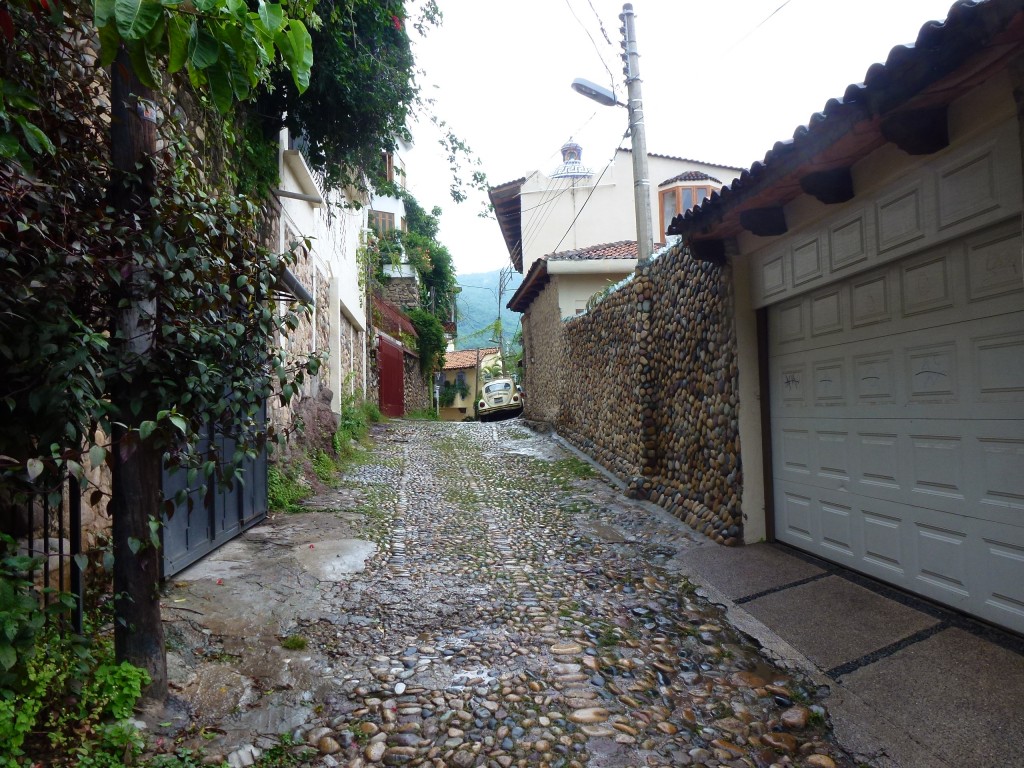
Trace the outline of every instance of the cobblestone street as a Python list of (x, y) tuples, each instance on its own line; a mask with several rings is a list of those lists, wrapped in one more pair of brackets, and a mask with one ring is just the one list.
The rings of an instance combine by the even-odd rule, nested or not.
[[(698, 544), (698, 535), (659, 509), (631, 502), (587, 464), (516, 420), (497, 424), (392, 422), (380, 431), (371, 457), (348, 472), (337, 489), (310, 501), (308, 512), (279, 516), (225, 548), (226, 558), (188, 571), (169, 589), (166, 601), (176, 691), (203, 732), (190, 734), (213, 757), (247, 766), (283, 732), (313, 749), (306, 764), (333, 766), (684, 766), (852, 766), (834, 745), (817, 692), (795, 673), (774, 668), (673, 568), (676, 554)], [(368, 554), (364, 569), (341, 573), (341, 552), (354, 549)], [(280, 644), (290, 635), (306, 641), (306, 650), (286, 651)]]

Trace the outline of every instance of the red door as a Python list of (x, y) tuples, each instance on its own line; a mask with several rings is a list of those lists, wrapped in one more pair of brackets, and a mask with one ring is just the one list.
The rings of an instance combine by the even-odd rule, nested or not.
[(382, 413), (389, 417), (400, 417), (404, 415), (404, 377), (403, 354), (401, 346), (380, 335), (378, 353), (379, 375), (379, 406)]

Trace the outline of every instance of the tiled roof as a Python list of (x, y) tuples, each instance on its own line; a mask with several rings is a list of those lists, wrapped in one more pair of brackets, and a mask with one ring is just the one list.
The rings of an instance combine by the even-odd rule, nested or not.
[[(516, 312), (525, 312), (536, 296), (540, 293), (550, 280), (547, 267), (548, 261), (595, 261), (619, 259), (637, 259), (637, 247), (635, 241), (619, 241), (612, 243), (602, 244), (555, 253), (538, 259), (531, 265), (521, 284), (506, 306)], [(655, 250), (663, 244), (655, 243)]]
[(445, 353), (445, 359), (444, 370), (448, 370), (475, 367), (479, 361), (488, 355), (492, 355), (500, 352), (496, 346), (492, 348), (468, 349), (464, 350), (450, 351)]
[[(848, 84), (842, 97), (828, 100), (822, 111), (812, 114), (807, 125), (798, 126), (792, 138), (777, 142), (766, 155), (719, 192), (715, 192), (700, 205), (674, 218), (668, 232), (688, 238), (729, 237), (743, 229), (738, 217), (741, 209), (783, 205), (801, 194), (801, 175), (848, 165), (888, 142), (880, 127), (882, 120), (912, 102), (915, 110), (945, 105), (1017, 53), (1024, 40), (1024, 8), (1019, 0), (961, 0), (952, 5), (945, 22), (929, 21), (921, 27), (915, 44), (894, 46), (884, 64), (876, 63), (867, 70), (863, 83)], [(958, 70), (969, 68), (968, 76), (957, 76)]]
[(637, 259), (637, 245), (635, 241), (619, 241), (611, 243), (602, 244), (550, 254), (546, 257), (548, 261), (577, 260), (622, 259)]
[(374, 294), (372, 298), (372, 304), (375, 320), (378, 324), (379, 329), (392, 336), (397, 337), (404, 333), (408, 334), (414, 337), (418, 336), (414, 326), (405, 314), (393, 304)]
[(720, 180), (705, 173), (700, 171), (687, 171), (660, 183), (658, 187), (662, 187), (679, 182), (704, 181), (710, 181), (718, 184), (722, 184)]

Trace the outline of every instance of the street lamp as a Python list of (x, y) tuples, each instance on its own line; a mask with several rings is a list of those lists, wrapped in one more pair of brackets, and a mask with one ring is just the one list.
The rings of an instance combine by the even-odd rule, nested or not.
[(628, 102), (624, 105), (607, 89), (581, 78), (574, 80), (571, 87), (577, 92), (605, 106), (625, 106), (629, 113), (629, 131), (631, 138), (634, 184), (634, 195), (637, 235), (638, 269), (646, 265), (651, 257), (653, 246), (651, 215), (650, 186), (639, 68), (639, 56), (636, 43), (633, 8), (631, 3), (625, 3), (619, 18), (623, 23), (621, 30), (624, 37), (623, 43)]

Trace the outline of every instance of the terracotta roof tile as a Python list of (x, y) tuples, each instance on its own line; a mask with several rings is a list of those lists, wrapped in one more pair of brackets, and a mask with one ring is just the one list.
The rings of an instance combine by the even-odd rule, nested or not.
[(692, 171), (687, 171), (660, 183), (658, 187), (663, 187), (678, 182), (701, 181), (710, 181), (719, 184), (723, 183), (720, 180), (705, 173), (700, 171)]
[(575, 260), (629, 259), (637, 259), (637, 247), (635, 241), (620, 241), (611, 243), (600, 244), (551, 254), (545, 257), (548, 261)]
[(499, 349), (496, 347), (492, 348), (469, 349), (445, 352), (445, 359), (444, 370), (448, 370), (475, 367), (478, 361), (483, 359), (485, 356), (498, 353)]

